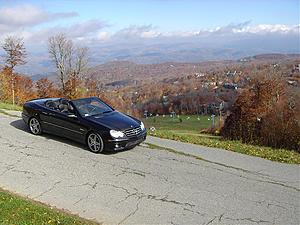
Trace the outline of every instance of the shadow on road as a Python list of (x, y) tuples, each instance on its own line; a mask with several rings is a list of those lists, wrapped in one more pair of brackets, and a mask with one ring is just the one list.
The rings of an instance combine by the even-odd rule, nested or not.
[[(43, 137), (47, 138), (45, 139), (50, 139), (65, 143), (72, 146), (81, 148), (84, 150), (89, 151), (87, 147), (86, 146), (82, 144), (71, 140), (66, 138), (50, 134), (43, 133), (42, 136)], [(18, 119), (18, 120), (13, 121), (9, 124), (15, 128), (32, 135), (29, 130), (27, 125), (26, 125), (22, 119)], [(106, 151), (101, 154), (109, 155), (114, 154), (119, 152)], [(122, 151), (126, 151), (128, 150), (124, 150)], [(121, 150), (120, 152), (122, 152)]]
[[(71, 140), (66, 138), (57, 136), (55, 135), (43, 133), (41, 136), (47, 138), (45, 139), (50, 139), (65, 143), (71, 145), (75, 147), (79, 147), (85, 149), (83, 150), (87, 150), (86, 146), (77, 142)], [(13, 121), (9, 124), (12, 126), (24, 132), (28, 133), (32, 135), (29, 130), (27, 125), (26, 125), (22, 119), (18, 119), (18, 120)]]
[(9, 124), (12, 126), (18, 129), (26, 132), (29, 133), (28, 127), (26, 125), (22, 119), (18, 119), (18, 120), (13, 121)]

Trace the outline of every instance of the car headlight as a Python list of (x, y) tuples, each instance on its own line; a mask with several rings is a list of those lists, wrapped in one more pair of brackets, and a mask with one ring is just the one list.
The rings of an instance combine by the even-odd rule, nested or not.
[(142, 130), (145, 130), (145, 127), (143, 122), (142, 121), (140, 126)]
[(110, 135), (114, 138), (121, 138), (125, 136), (125, 134), (123, 132), (114, 130), (110, 130)]

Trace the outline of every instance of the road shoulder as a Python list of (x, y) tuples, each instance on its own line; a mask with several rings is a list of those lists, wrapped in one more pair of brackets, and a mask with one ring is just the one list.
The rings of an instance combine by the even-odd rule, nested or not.
[(251, 156), (222, 149), (213, 148), (186, 143), (176, 141), (167, 139), (157, 138), (159, 137), (148, 136), (146, 141), (147, 143), (159, 146), (166, 148), (174, 149), (176, 151), (195, 156), (201, 158), (205, 161), (241, 170), (248, 171), (254, 173), (260, 174), (266, 177), (271, 177), (277, 181), (275, 182), (281, 182), (292, 186), (296, 188), (300, 188), (298, 183), (300, 171), (300, 166), (295, 164), (288, 164), (276, 162), (268, 160), (258, 157)]

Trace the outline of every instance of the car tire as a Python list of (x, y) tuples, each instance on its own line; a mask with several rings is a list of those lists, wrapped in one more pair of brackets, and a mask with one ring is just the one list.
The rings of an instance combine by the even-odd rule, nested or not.
[(33, 117), (29, 119), (28, 124), (29, 129), (32, 134), (36, 135), (40, 135), (42, 133), (42, 129), (40, 121), (35, 117)]
[(92, 132), (87, 135), (87, 141), (86, 139), (87, 145), (87, 146), (91, 152), (95, 153), (99, 153), (103, 151), (104, 149), (104, 145), (103, 140), (99, 134), (95, 132)]

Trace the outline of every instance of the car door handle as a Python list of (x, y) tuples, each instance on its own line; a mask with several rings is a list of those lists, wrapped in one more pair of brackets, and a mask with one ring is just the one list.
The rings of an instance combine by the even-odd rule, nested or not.
[(54, 116), (55, 114), (54, 113), (42, 112), (42, 114), (47, 115)]

